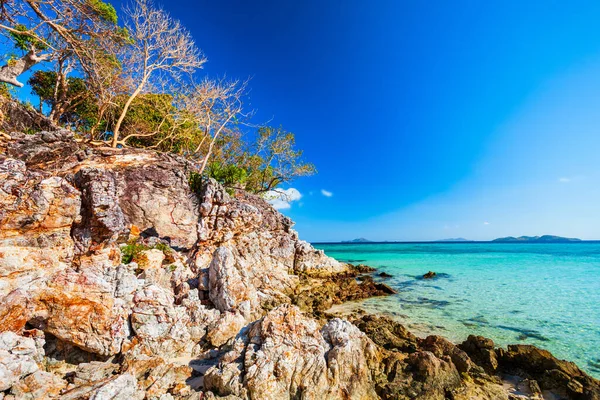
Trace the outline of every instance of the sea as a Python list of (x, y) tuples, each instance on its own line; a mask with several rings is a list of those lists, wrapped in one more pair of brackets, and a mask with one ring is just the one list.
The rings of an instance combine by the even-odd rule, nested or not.
[[(418, 335), (438, 334), (458, 343), (466, 339), (469, 334), (481, 335), (493, 339), (498, 346), (513, 344), (532, 344), (550, 351), (557, 357), (575, 362), (580, 368), (596, 378), (600, 378), (600, 242), (582, 242), (554, 244), (488, 243), (397, 243), (313, 244), (328, 255), (340, 261), (377, 267), (376, 278), (396, 289), (399, 293), (393, 296), (373, 298), (342, 306), (348, 308), (361, 308), (368, 312), (386, 314), (398, 320)], [(435, 279), (423, 279), (423, 275), (429, 271), (437, 273)], [(380, 272), (391, 274), (393, 278), (378, 278)]]

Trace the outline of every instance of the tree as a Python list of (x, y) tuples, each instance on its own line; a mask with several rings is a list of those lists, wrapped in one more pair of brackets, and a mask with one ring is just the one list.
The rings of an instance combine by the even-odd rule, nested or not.
[[(0, 82), (5, 82), (22, 88), (22, 83), (18, 81), (18, 77), (35, 65), (43, 61), (55, 60), (68, 70), (71, 58), (85, 74), (89, 74), (92, 70), (93, 61), (92, 52), (99, 50), (89, 44), (96, 38), (122, 37), (124, 32), (117, 27), (117, 15), (113, 6), (100, 0), (3, 0), (0, 9), (0, 31), (13, 42), (16, 48), (24, 53), (20, 58), (11, 57), (5, 65), (0, 68)], [(57, 82), (58, 86), (63, 78), (59, 76)]]
[(242, 101), (246, 91), (247, 82), (241, 82), (237, 80), (229, 81), (225, 79), (216, 80), (204, 79), (200, 84), (194, 85), (192, 90), (184, 99), (183, 110), (189, 115), (197, 129), (199, 140), (194, 149), (190, 148), (191, 152), (190, 156), (201, 159), (198, 173), (203, 173), (215, 149), (215, 146), (224, 133), (236, 130), (236, 126), (244, 124), (253, 112), (245, 112)]
[(126, 26), (132, 42), (128, 47), (126, 56), (122, 58), (124, 65), (123, 71), (127, 71), (130, 91), (114, 127), (111, 145), (115, 147), (120, 144), (124, 144), (124, 140), (119, 140), (121, 127), (129, 109), (134, 100), (150, 86), (161, 87), (152, 79), (159, 80), (171, 77), (176, 77), (180, 74), (192, 73), (203, 65), (206, 60), (198, 50), (190, 33), (176, 20), (171, 17), (164, 10), (154, 7), (149, 0), (135, 0), (134, 6), (125, 10), (127, 18)]
[(302, 161), (302, 151), (295, 148), (295, 137), (293, 133), (285, 131), (283, 128), (261, 127), (258, 131), (255, 139), (243, 160), (238, 161), (243, 165), (245, 165), (249, 172), (246, 186), (248, 190), (257, 193), (266, 193), (283, 184), (288, 183), (298, 177), (312, 175), (316, 173), (315, 165)]

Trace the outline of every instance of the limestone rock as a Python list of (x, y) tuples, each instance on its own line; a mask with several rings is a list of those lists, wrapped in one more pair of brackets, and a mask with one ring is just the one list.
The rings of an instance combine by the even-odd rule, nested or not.
[(190, 334), (187, 328), (190, 318), (184, 307), (174, 305), (174, 298), (172, 293), (159, 286), (152, 284), (141, 288), (135, 293), (133, 301), (134, 305), (130, 319), (133, 330), (145, 352), (154, 355), (168, 356), (191, 351)]
[(20, 336), (13, 332), (8, 331), (0, 333), (0, 392), (4, 391), (11, 388), (15, 384), (27, 376), (34, 373), (40, 369), (36, 360), (38, 353), (38, 349), (34, 340), (26, 337)]
[(17, 288), (23, 289), (29, 286), (40, 287), (47, 276), (68, 266), (73, 258), (74, 244), (70, 235), (71, 227), (79, 216), (80, 202), (79, 192), (63, 178), (53, 176), (42, 180), (39, 175), (27, 171), (22, 161), (0, 158), (0, 213), (0, 297), (6, 296), (9, 292)]
[(21, 380), (11, 387), (11, 393), (17, 399), (30, 400), (54, 398), (58, 398), (60, 394), (67, 386), (67, 382), (56, 375), (45, 371), (39, 370)]
[(127, 237), (129, 231), (127, 227), (126, 220), (118, 202), (116, 174), (110, 171), (94, 168), (82, 168), (74, 175), (74, 182), (81, 192), (82, 202), (82, 221), (73, 226), (73, 236), (77, 241), (80, 254), (91, 250), (97, 250), (108, 244), (116, 242), (119, 238), (123, 239)]
[(90, 396), (90, 400), (142, 400), (145, 396), (144, 392), (138, 386), (136, 378), (130, 374), (124, 374), (116, 377), (100, 387)]
[[(261, 320), (249, 327), (248, 331), (233, 346), (234, 350), (227, 354), (219, 365), (208, 370), (205, 377), (205, 386), (220, 395), (234, 395), (243, 398), (277, 399), (284, 398), (321, 398), (326, 399), (351, 398), (377, 398), (368, 366), (377, 362), (377, 352), (373, 343), (347, 321), (335, 320), (325, 326), (321, 332), (316, 321), (301, 314), (296, 306), (283, 305), (270, 312)], [(347, 379), (351, 376), (359, 377), (355, 379)]]

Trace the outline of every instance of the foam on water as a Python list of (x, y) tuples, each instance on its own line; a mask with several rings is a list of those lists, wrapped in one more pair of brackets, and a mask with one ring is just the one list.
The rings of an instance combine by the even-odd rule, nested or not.
[[(391, 244), (323, 244), (314, 246), (325, 250), (327, 254), (341, 261), (365, 263), (395, 276), (384, 281), (400, 291), (399, 295), (369, 299), (361, 303), (361, 307), (371, 312), (388, 313), (401, 320), (412, 329), (423, 334), (435, 333), (456, 341), (462, 341), (470, 334), (477, 334), (492, 338), (499, 345), (522, 343), (532, 344), (550, 350), (556, 357), (576, 362), (583, 370), (600, 379), (600, 243), (538, 244), (483, 244), (479, 243), (457, 244)], [(430, 270), (439, 274), (434, 280), (418, 279)]]

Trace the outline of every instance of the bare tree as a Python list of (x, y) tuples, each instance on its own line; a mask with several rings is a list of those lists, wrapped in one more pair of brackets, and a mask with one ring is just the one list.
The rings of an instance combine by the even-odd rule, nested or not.
[(127, 57), (123, 58), (124, 70), (130, 74), (131, 90), (115, 125), (111, 145), (115, 147), (122, 142), (119, 138), (122, 123), (132, 103), (137, 96), (153, 84), (152, 79), (159, 79), (184, 73), (192, 73), (203, 65), (206, 60), (197, 48), (191, 35), (180, 23), (163, 10), (152, 5), (151, 0), (135, 0), (133, 5), (125, 10), (128, 19), (126, 25), (132, 41)]
[(214, 150), (215, 144), (224, 131), (234, 129), (236, 125), (244, 123), (251, 116), (252, 112), (245, 112), (242, 100), (246, 93), (247, 81), (241, 82), (237, 80), (229, 81), (225, 79), (213, 80), (207, 78), (200, 83), (193, 86), (191, 91), (185, 98), (182, 109), (193, 118), (194, 123), (197, 127), (200, 138), (194, 148), (190, 149), (192, 155), (201, 156), (201, 161), (198, 173), (203, 173)]
[(0, 67), (0, 81), (20, 87), (24, 86), (17, 78), (32, 67), (42, 61), (55, 60), (60, 60), (64, 63), (68, 55), (74, 58), (85, 73), (89, 72), (91, 64), (89, 41), (95, 38), (119, 36), (123, 33), (118, 29), (116, 12), (111, 5), (100, 0), (3, 0), (0, 9), (0, 31), (13, 42), (24, 54), (21, 58), (9, 60), (4, 66)]

